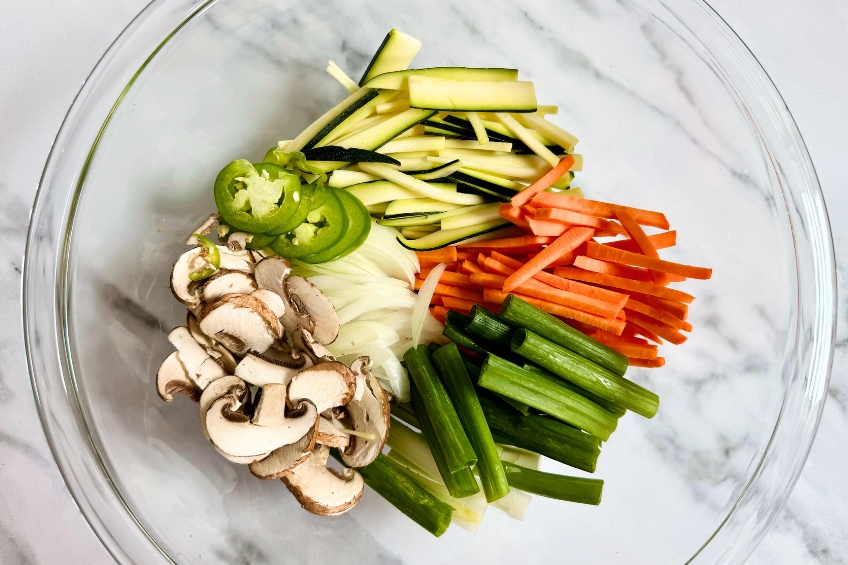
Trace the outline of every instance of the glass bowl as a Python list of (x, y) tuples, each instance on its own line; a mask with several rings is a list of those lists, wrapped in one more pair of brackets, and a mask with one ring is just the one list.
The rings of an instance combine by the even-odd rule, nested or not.
[[(827, 390), (835, 323), (835, 277), (831, 237), (822, 196), (809, 155), (783, 100), (750, 52), (708, 5), (695, 0), (598, 2), (586, 0), (535, 2), (432, 1), (156, 0), (136, 18), (99, 62), (68, 113), (44, 171), (29, 234), (24, 285), (25, 336), (31, 377), (46, 435), (69, 488), (97, 535), (119, 563), (389, 563), (551, 562), (620, 564), (740, 563), (749, 555), (787, 498), (811, 446)], [(262, 481), (218, 456), (202, 435), (195, 406), (184, 399), (165, 405), (153, 390), (156, 367), (171, 350), (165, 333), (185, 321), (185, 310), (168, 292), (168, 272), (190, 230), (213, 209), (211, 184), (222, 165), (235, 158), (258, 158), (279, 139), (289, 139), (346, 93), (323, 69), (330, 58), (356, 76), (392, 26), (407, 31), (425, 44), (414, 65), (511, 66), (535, 82), (540, 101), (561, 107), (553, 120), (578, 135), (587, 165), (576, 181), (589, 196), (665, 211), (681, 243), (664, 254), (672, 260), (714, 267), (714, 279), (685, 285), (698, 299), (690, 311), (695, 330), (685, 345), (664, 348), (668, 363), (662, 370), (633, 370), (632, 378), (660, 394), (662, 406), (652, 421), (627, 414), (601, 456), (596, 474), (607, 481), (602, 505), (591, 507), (535, 498), (523, 523), (491, 510), (475, 536), (455, 527), (436, 540), (370, 491), (352, 512), (330, 520), (305, 513), (278, 481)]]

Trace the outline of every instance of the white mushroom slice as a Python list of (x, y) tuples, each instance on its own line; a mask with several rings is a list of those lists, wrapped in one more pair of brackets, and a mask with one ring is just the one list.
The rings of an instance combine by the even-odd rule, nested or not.
[(245, 232), (235, 232), (230, 234), (227, 240), (227, 247), (232, 251), (239, 251), (246, 250), (247, 244), (253, 239), (252, 235)]
[(354, 506), (361, 498), (364, 488), (364, 482), (361, 475), (353, 469), (345, 469), (341, 474), (327, 467), (326, 463), (329, 455), (329, 448), (321, 446), (312, 452), (307, 461), (295, 468), (281, 479), (303, 508), (312, 513), (324, 516), (330, 516), (342, 514)]
[(286, 331), (292, 332), (299, 326), (309, 331), (317, 342), (323, 344), (332, 343), (338, 335), (340, 325), (337, 313), (329, 299), (313, 284), (303, 277), (292, 275), (286, 278), (282, 285), (283, 289), (283, 296), (287, 303), (287, 309), (282, 318), (282, 323)]
[(360, 433), (368, 434), (375, 439), (371, 439), (358, 435), (352, 435), (348, 447), (341, 451), (341, 456), (344, 463), (352, 467), (362, 467), (371, 463), (381, 452), (388, 437), (390, 422), (390, 407), (386, 395), (377, 379), (370, 370), (370, 360), (366, 357), (359, 357), (352, 365), (352, 370), (367, 377), (368, 386), (360, 400), (353, 400), (344, 407), (349, 417), (346, 427)]
[(285, 303), (279, 295), (272, 291), (264, 289), (251, 291), (251, 295), (263, 301), (275, 314), (278, 318), (284, 315), (286, 308)]
[(172, 402), (174, 393), (182, 394), (197, 402), (201, 395), (201, 391), (190, 378), (185, 368), (180, 361), (177, 352), (172, 352), (162, 363), (157, 374), (157, 391), (161, 399), (167, 402)]
[(355, 392), (356, 384), (356, 377), (347, 366), (337, 361), (330, 361), (302, 370), (292, 379), (288, 386), (288, 395), (291, 402), (296, 403), (302, 400), (309, 400), (314, 404), (319, 412), (336, 407), (345, 405), (352, 399)]
[(240, 251), (232, 251), (227, 246), (221, 245), (217, 246), (220, 256), (220, 261), (219, 268), (229, 270), (240, 271), (253, 274), (254, 266), (253, 257), (250, 252), (246, 250)]
[(260, 386), (264, 386), (273, 383), (287, 385), (292, 379), (301, 369), (300, 367), (290, 368), (271, 360), (267, 357), (252, 354), (248, 354), (236, 365), (234, 374), (253, 385)]
[(195, 234), (200, 234), (205, 236), (210, 234), (214, 225), (220, 221), (220, 215), (213, 213), (199, 226), (195, 229), (187, 240), (185, 245), (199, 245), (199, 241), (195, 236)]
[(189, 377), (200, 390), (205, 390), (209, 383), (226, 375), (224, 370), (194, 338), (187, 327), (181, 326), (172, 330), (168, 335), (168, 339), (177, 350), (177, 354)]
[(265, 352), (278, 338), (282, 337), (282, 328), (277, 317), (260, 299), (244, 294), (227, 294), (205, 306), (198, 317), (201, 330), (236, 355), (242, 356), (250, 352)]
[(253, 262), (256, 263), (260, 262), (262, 259), (266, 257), (265, 253), (263, 251), (259, 250), (249, 250), (249, 253)]
[(198, 285), (190, 279), (190, 274), (203, 266), (197, 262), (199, 261), (201, 248), (194, 248), (182, 254), (174, 264), (172, 269), (170, 287), (175, 298), (180, 302), (184, 304), (191, 310), (201, 304), (201, 299)]
[(319, 419), (318, 433), (316, 440), (319, 444), (325, 445), (329, 447), (344, 448), (348, 446), (350, 441), (350, 436), (336, 427), (329, 418), (322, 416)]
[(271, 383), (261, 388), (252, 419), (252, 423), (259, 426), (272, 427), (283, 425), (287, 419), (285, 414), (287, 394), (286, 385)]
[(283, 283), (291, 271), (291, 265), (283, 258), (276, 255), (271, 257), (267, 257), (258, 262), (255, 267), (255, 276), (259, 289), (266, 289), (278, 294), (281, 298), (285, 298), (283, 287)]
[(305, 353), (311, 360), (315, 364), (335, 360), (334, 356), (322, 345), (316, 342), (310, 333), (302, 327), (298, 327), (292, 334), (293, 342), (296, 349)]
[(216, 345), (214, 341), (201, 330), (196, 317), (193, 313), (189, 312), (187, 316), (187, 326), (191, 334), (198, 343), (200, 345), (205, 348), (212, 348)]
[[(201, 426), (204, 436), (212, 443), (206, 427), (206, 415), (209, 408), (215, 400), (229, 394), (240, 400), (239, 407), (241, 402), (245, 402), (249, 401), (249, 390), (243, 381), (237, 377), (233, 376), (227, 376), (213, 382), (203, 393), (200, 399), (200, 414)], [(238, 464), (249, 464), (268, 457), (270, 453), (264, 453), (251, 456), (238, 457), (228, 454), (212, 444), (213, 448), (223, 457), (232, 462)]]
[(288, 474), (295, 468), (306, 461), (314, 447), (318, 435), (317, 428), (313, 428), (305, 436), (295, 443), (276, 449), (267, 457), (250, 464), (249, 468), (252, 474), (258, 478), (267, 480), (276, 479)]
[(256, 290), (256, 284), (251, 275), (241, 271), (233, 271), (221, 269), (204, 281), (202, 288), (202, 297), (204, 302), (209, 303), (226, 294), (249, 294)]
[(228, 374), (232, 374), (235, 370), (237, 362), (233, 356), (227, 349), (216, 343), (201, 330), (196, 317), (193, 313), (189, 312), (187, 316), (187, 326), (194, 339), (206, 350), (207, 354), (215, 360)]
[(318, 413), (315, 406), (309, 402), (302, 402), (296, 412), (286, 419), (283, 425), (269, 427), (253, 424), (245, 414), (236, 411), (234, 407), (238, 405), (238, 400), (232, 395), (226, 395), (213, 402), (206, 414), (206, 424), (209, 435), (213, 444), (230, 455), (241, 457), (270, 452), (280, 447), (294, 443), (304, 436), (311, 429), (317, 426)]

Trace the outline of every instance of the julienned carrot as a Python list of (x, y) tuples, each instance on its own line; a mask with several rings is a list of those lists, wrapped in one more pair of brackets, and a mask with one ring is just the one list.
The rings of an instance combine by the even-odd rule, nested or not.
[[(553, 287), (566, 291), (575, 293), (612, 303), (618, 307), (622, 307), (629, 297), (625, 294), (600, 288), (579, 282), (561, 278), (541, 270), (534, 278)], [(519, 261), (497, 252), (492, 252), (490, 261), (486, 262), (486, 265), (493, 264), (495, 268), (499, 268), (498, 273), (508, 276), (524, 264)], [(489, 263), (493, 261), (498, 264)], [(512, 272), (507, 270), (512, 268)]]
[[(548, 265), (547, 269), (559, 266), (567, 266), (572, 265), (576, 257), (585, 254), (584, 244), (576, 249), (564, 255), (560, 258)], [(527, 255), (528, 260), (533, 258), (539, 253), (532, 253)]]
[(678, 301), (668, 300), (654, 296), (636, 293), (632, 293), (631, 298), (669, 313), (679, 319), (686, 320), (688, 316), (688, 305)]
[(665, 311), (643, 303), (630, 298), (624, 306), (629, 309), (651, 317), (672, 327), (678, 330), (692, 332), (692, 325), (684, 320), (680, 319)]
[(592, 237), (594, 230), (590, 228), (577, 227), (572, 228), (552, 242), (535, 257), (527, 262), (505, 281), (504, 291), (508, 292), (515, 288), (541, 271), (552, 262), (578, 247), (579, 245)]
[(481, 302), (483, 299), (482, 293), (478, 290), (472, 290), (465, 288), (461, 288), (450, 286), (443, 284), (437, 284), (435, 291), (435, 294), (445, 297), (454, 297), (472, 301)]
[(679, 290), (663, 287), (650, 283), (632, 280), (619, 277), (586, 271), (578, 268), (568, 267), (557, 267), (554, 271), (555, 275), (563, 278), (582, 281), (604, 286), (656, 296), (669, 300), (690, 303), (694, 301), (695, 297)]
[(567, 155), (561, 159), (557, 165), (548, 171), (535, 181), (513, 197), (511, 202), (513, 206), (520, 206), (527, 203), (531, 199), (554, 184), (560, 178), (574, 165), (574, 159), (573, 155)]
[(478, 301), (468, 300), (456, 297), (448, 296), (443, 296), (442, 299), (444, 306), (449, 309), (456, 310), (462, 313), (468, 313), (474, 305), (478, 303)]
[(660, 337), (674, 344), (680, 344), (686, 341), (687, 337), (679, 332), (675, 329), (651, 317), (629, 309), (625, 308), (627, 315), (627, 321), (653, 332)]
[[(597, 315), (603, 317), (614, 318), (621, 312), (621, 308), (610, 303), (570, 292), (560, 290), (545, 284), (535, 279), (530, 279), (516, 289), (518, 293)], [(487, 273), (471, 275), (471, 281), (485, 287), (502, 288), (505, 277), (497, 274)]]
[(462, 264), (461, 268), (464, 274), (468, 275), (476, 273), (480, 273), (484, 272), (483, 268), (482, 268), (477, 264), (469, 260), (465, 260)]
[(653, 368), (657, 368), (665, 366), (665, 359), (662, 357), (657, 357), (653, 359), (628, 358), (629, 366), (636, 367)]
[[(647, 236), (656, 250), (672, 247), (676, 246), (676, 231), (673, 230)], [(608, 246), (636, 253), (640, 252), (640, 248), (633, 239), (624, 239), (606, 243), (604, 244)]]
[[(623, 209), (619, 209), (615, 211), (616, 217), (622, 226), (627, 232), (631, 239), (635, 241), (642, 254), (652, 258), (660, 259), (657, 251), (645, 233), (639, 225), (627, 211)], [(653, 280), (657, 285), (666, 286), (669, 282), (667, 274), (660, 271), (652, 271), (650, 273)]]
[[(600, 328), (617, 335), (621, 333), (625, 326), (625, 320), (606, 318), (562, 305), (553, 303), (518, 293), (512, 293), (529, 303), (550, 314), (571, 320), (579, 321), (594, 327)], [(503, 292), (491, 287), (487, 287), (483, 290), (485, 300), (500, 305), (510, 293)]]
[(589, 241), (587, 249), (587, 256), (597, 259), (617, 263), (642, 267), (652, 270), (679, 275), (684, 277), (705, 280), (711, 277), (712, 269), (681, 264), (663, 260), (615, 248)]
[(435, 306), (432, 310), (432, 314), (440, 323), (445, 324), (447, 312), (450, 310), (442, 306)]
[(476, 258), (478, 266), (483, 267), (485, 260), (488, 256), (484, 253), (478, 253)]
[(514, 207), (508, 203), (504, 203), (499, 205), (498, 211), (500, 216), (508, 220), (512, 223), (529, 231), (529, 226), (528, 222), (520, 208)]
[(475, 289), (478, 287), (472, 283), (467, 275), (453, 272), (444, 272), (439, 280), (439, 283), (450, 286), (464, 288)]
[[(459, 251), (487, 251), (495, 249), (500, 250), (505, 250), (515, 254), (532, 252), (537, 250), (543, 246), (551, 244), (555, 239), (554, 237), (532, 236), (515, 237), (476, 242), (462, 243), (458, 245)], [(530, 250), (524, 251), (525, 248)]]
[(535, 235), (544, 236), (560, 236), (570, 227), (562, 223), (544, 220), (539, 220), (532, 218), (527, 218), (526, 220), (528, 224), (529, 231)]
[(461, 263), (466, 260), (473, 259), (476, 255), (475, 253), (471, 252), (461, 251), (457, 251), (457, 263)]
[(646, 346), (636, 345), (612, 341), (606, 342), (602, 340), (597, 340), (616, 351), (630, 358), (651, 359), (656, 359), (658, 352), (657, 346), (650, 345)]
[(434, 295), (432, 299), (431, 300), (431, 306), (435, 305), (438, 306), (443, 305), (442, 296), (440, 295)]
[(457, 248), (454, 246), (450, 246), (439, 249), (428, 251), (418, 251), (416, 254), (421, 265), (434, 265), (440, 263), (457, 263)]
[(615, 222), (589, 215), (562, 209), (554, 208), (539, 208), (534, 219), (541, 220), (546, 220), (563, 223), (563, 224), (590, 227), (615, 234), (625, 234), (627, 233), (623, 227)]
[(651, 331), (636, 325), (628, 321), (621, 336), (642, 336), (659, 345), (664, 343), (662, 339)]
[(609, 219), (615, 219), (615, 209), (623, 208), (628, 211), (635, 220), (641, 224), (668, 230), (669, 224), (664, 214), (657, 212), (639, 209), (613, 204), (569, 196), (557, 193), (541, 192), (533, 198), (533, 205), (539, 208), (558, 208)]
[(601, 261), (584, 256), (577, 256), (574, 261), (574, 266), (593, 272), (598, 273), (621, 277), (644, 282), (654, 282), (649, 271), (638, 268), (632, 267)]
[[(422, 268), (417, 275), (417, 278), (423, 281), (429, 274), (431, 270), (432, 272), (432, 267), (428, 267), (426, 268)], [(416, 290), (418, 289), (417, 287)]]
[(528, 205), (524, 205), (520, 207), (520, 208), (524, 214), (530, 218), (535, 218), (535, 216), (537, 209), (535, 206)]

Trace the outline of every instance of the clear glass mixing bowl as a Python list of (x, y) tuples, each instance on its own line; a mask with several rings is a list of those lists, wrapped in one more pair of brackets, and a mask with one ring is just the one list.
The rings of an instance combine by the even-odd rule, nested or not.
[[(752, 550), (786, 499), (801, 469), (816, 430), (828, 382), (835, 318), (834, 260), (825, 208), (812, 164), (788, 109), (754, 57), (713, 10), (698, 0), (597, 2), (581, 0), (518, 3), (500, 0), (446, 1), (156, 0), (130, 25), (101, 60), (70, 109), (45, 169), (32, 218), (25, 272), (25, 331), (32, 382), (46, 433), (69, 488), (99, 538), (120, 563), (314, 563), (323, 562), (661, 564), (741, 563)], [(696, 329), (686, 345), (663, 348), (669, 362), (662, 370), (634, 370), (634, 379), (661, 394), (662, 407), (653, 421), (627, 415), (603, 452), (596, 475), (607, 480), (603, 504), (595, 508), (536, 498), (523, 523), (492, 510), (475, 536), (456, 528), (434, 539), (372, 492), (345, 516), (329, 520), (305, 513), (278, 481), (263, 482), (217, 456), (201, 434), (195, 405), (183, 399), (165, 405), (154, 392), (154, 370), (171, 349), (165, 333), (185, 321), (185, 309), (170, 297), (167, 274), (189, 231), (214, 208), (210, 188), (221, 165), (235, 158), (258, 158), (277, 140), (290, 138), (346, 93), (324, 70), (328, 58), (358, 74), (389, 28), (401, 28), (425, 43), (415, 65), (513, 66), (536, 84), (540, 101), (562, 108), (554, 120), (579, 136), (586, 165), (577, 182), (590, 196), (664, 210), (679, 233), (679, 246), (667, 252), (669, 259), (714, 267), (713, 280), (686, 284), (697, 297), (690, 317)]]

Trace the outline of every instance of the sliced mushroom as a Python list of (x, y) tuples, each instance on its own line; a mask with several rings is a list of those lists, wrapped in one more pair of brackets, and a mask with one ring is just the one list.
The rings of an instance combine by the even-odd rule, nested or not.
[(251, 275), (242, 271), (233, 271), (225, 269), (220, 269), (203, 282), (201, 294), (204, 302), (209, 303), (226, 294), (238, 293), (239, 294), (249, 294), (258, 288)]
[(206, 414), (206, 425), (211, 440), (218, 448), (233, 456), (242, 457), (268, 453), (280, 447), (294, 443), (301, 439), (309, 430), (317, 427), (318, 412), (312, 402), (302, 402), (295, 411), (286, 418), (283, 424), (276, 426), (262, 426), (252, 423), (247, 415), (236, 410), (240, 403), (235, 396), (228, 394), (213, 402)]
[(187, 315), (187, 326), (191, 334), (198, 343), (200, 345), (205, 348), (212, 348), (216, 345), (214, 341), (201, 330), (197, 318), (193, 313), (189, 312)]
[(193, 248), (180, 256), (174, 264), (171, 274), (171, 281), (170, 285), (172, 293), (177, 300), (185, 305), (190, 309), (194, 308), (201, 304), (201, 298), (199, 289), (195, 282), (190, 279), (190, 274), (203, 266), (199, 261), (201, 248)]
[(250, 403), (250, 390), (242, 380), (234, 376), (227, 376), (213, 382), (203, 393), (200, 399), (200, 413), (201, 427), (204, 435), (218, 453), (231, 462), (238, 464), (249, 464), (269, 456), (271, 452), (242, 457), (237, 457), (229, 454), (215, 446), (210, 437), (206, 425), (206, 414), (214, 401), (228, 394), (236, 397), (240, 403)]
[(215, 214), (213, 213), (199, 226), (195, 229), (187, 240), (185, 245), (196, 245), (200, 244), (194, 234), (208, 235), (210, 234), (214, 225), (219, 222), (221, 218), (219, 214)]
[(289, 473), (295, 468), (307, 460), (314, 447), (318, 433), (317, 428), (312, 428), (305, 436), (295, 443), (276, 449), (267, 457), (259, 461), (250, 464), (249, 468), (252, 474), (259, 478), (269, 480), (279, 478)]
[(352, 435), (349, 444), (341, 453), (342, 460), (351, 467), (362, 467), (371, 463), (381, 452), (388, 437), (390, 422), (390, 407), (386, 395), (377, 379), (370, 370), (370, 360), (366, 357), (359, 357), (351, 366), (352, 371), (367, 378), (367, 385), (360, 400), (353, 400), (345, 406), (349, 419), (347, 427), (357, 432), (371, 435), (375, 439), (371, 439), (358, 435)]
[(287, 387), (283, 384), (270, 383), (264, 386), (260, 389), (260, 395), (255, 407), (252, 419), (252, 423), (259, 426), (271, 427), (283, 425), (287, 419), (285, 414), (287, 394)]
[(302, 369), (298, 368), (290, 368), (270, 360), (266, 357), (253, 354), (248, 354), (236, 365), (234, 374), (253, 385), (260, 386), (264, 386), (273, 383), (287, 385), (297, 373)]
[(282, 318), (283, 327), (289, 332), (293, 332), (299, 325), (310, 332), (318, 343), (325, 344), (332, 343), (338, 335), (339, 329), (339, 321), (338, 316), (330, 300), (313, 284), (303, 277), (292, 275), (286, 278), (282, 285), (283, 292), (282, 296), (287, 302), (287, 309)]
[(350, 441), (350, 436), (346, 433), (336, 427), (330, 419), (323, 416), (319, 418), (318, 432), (316, 442), (329, 447), (344, 448), (348, 446)]
[(284, 258), (277, 256), (273, 256), (264, 258), (256, 264), (254, 273), (258, 287), (261, 289), (266, 289), (278, 294), (281, 298), (285, 298), (285, 294), (283, 288), (283, 283), (291, 271), (291, 265)]
[(286, 310), (285, 303), (279, 295), (272, 291), (265, 289), (251, 291), (251, 295), (263, 301), (275, 314), (278, 318), (283, 316)]
[(177, 352), (172, 352), (162, 363), (157, 374), (157, 391), (161, 399), (167, 402), (172, 402), (174, 393), (182, 394), (188, 397), (195, 402), (199, 401), (202, 392), (190, 378), (185, 368), (179, 359)]
[(305, 328), (299, 327), (292, 333), (293, 342), (296, 349), (304, 352), (311, 360), (315, 364), (331, 361), (335, 360), (334, 356), (322, 345), (314, 340), (313, 336)]
[(364, 488), (364, 482), (361, 475), (353, 469), (345, 469), (341, 474), (327, 467), (326, 463), (329, 455), (329, 448), (321, 446), (314, 450), (306, 461), (292, 470), (281, 479), (289, 490), (306, 510), (317, 515), (330, 516), (342, 514), (354, 506), (361, 498)]
[(255, 266), (252, 255), (248, 250), (236, 251), (232, 251), (227, 246), (221, 245), (217, 246), (220, 256), (220, 261), (219, 268), (229, 270), (240, 271), (253, 274)]
[(207, 354), (215, 360), (228, 374), (232, 374), (235, 370), (237, 362), (231, 353), (225, 348), (210, 338), (201, 330), (196, 317), (193, 313), (189, 312), (187, 316), (187, 327), (194, 338), (200, 345), (206, 349)]
[(312, 365), (311, 359), (304, 351), (294, 349), (287, 344), (285, 340), (278, 340), (274, 345), (263, 353), (255, 355), (264, 360), (286, 368), (302, 369)]
[(264, 302), (253, 296), (242, 294), (227, 294), (206, 305), (198, 317), (200, 328), (204, 333), (223, 345), (235, 355), (243, 356), (249, 352), (264, 352), (278, 339), (282, 336), (282, 328), (277, 317)]
[(256, 263), (260, 262), (262, 259), (266, 257), (266, 254), (261, 250), (249, 250), (249, 253), (253, 262)]
[(187, 327), (181, 326), (170, 331), (168, 338), (177, 350), (177, 354), (189, 377), (199, 389), (205, 390), (209, 383), (226, 375), (224, 370), (194, 338)]
[(288, 395), (291, 402), (296, 403), (302, 400), (310, 400), (320, 412), (336, 407), (345, 405), (353, 398), (356, 387), (356, 377), (346, 365), (336, 361), (332, 361), (313, 366), (299, 372), (291, 381), (288, 386)]
[(239, 251), (246, 250), (247, 244), (253, 239), (252, 235), (245, 232), (235, 232), (230, 234), (227, 240), (227, 247), (232, 251)]

